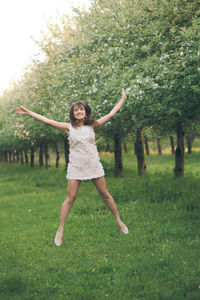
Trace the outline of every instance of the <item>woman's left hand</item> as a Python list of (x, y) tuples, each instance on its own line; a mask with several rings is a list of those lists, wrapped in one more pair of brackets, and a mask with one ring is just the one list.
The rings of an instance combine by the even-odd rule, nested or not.
[(122, 97), (123, 101), (125, 101), (127, 97), (126, 94), (125, 90), (122, 88)]

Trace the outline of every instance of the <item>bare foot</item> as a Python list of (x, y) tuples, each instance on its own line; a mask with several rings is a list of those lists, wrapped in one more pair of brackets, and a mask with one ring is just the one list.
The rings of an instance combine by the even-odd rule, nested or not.
[(62, 231), (58, 231), (56, 232), (55, 241), (55, 245), (57, 246), (61, 246), (62, 242), (63, 232)]

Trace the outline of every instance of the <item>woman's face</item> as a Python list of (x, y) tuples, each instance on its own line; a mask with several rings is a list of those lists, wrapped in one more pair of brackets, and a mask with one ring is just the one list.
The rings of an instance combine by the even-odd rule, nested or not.
[(80, 105), (82, 106), (75, 106), (74, 109), (74, 115), (75, 119), (81, 121), (82, 119), (83, 121), (86, 116), (86, 112), (84, 106)]

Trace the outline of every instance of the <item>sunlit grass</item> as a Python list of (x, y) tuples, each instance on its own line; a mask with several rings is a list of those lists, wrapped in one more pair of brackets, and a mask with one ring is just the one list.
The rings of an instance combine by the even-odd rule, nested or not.
[(38, 165), (33, 169), (28, 166), (0, 163), (1, 172), (0, 177), (0, 221), (1, 227), (0, 238), (0, 299), (97, 299), (195, 299), (199, 299), (199, 277), (200, 273), (199, 254), (199, 220), (200, 178), (199, 165), (200, 153), (186, 154), (185, 177), (176, 179), (173, 177), (174, 155), (160, 155), (154, 154), (146, 157), (147, 167), (147, 176), (138, 177), (136, 159), (133, 153), (123, 154), (124, 162), (124, 178), (113, 178), (113, 155), (101, 152), (101, 156), (106, 172), (106, 178), (108, 189), (114, 197), (122, 218), (129, 228), (130, 234), (126, 236), (121, 233), (115, 223), (112, 216), (100, 198), (91, 182), (83, 182), (76, 201), (69, 216), (64, 233), (63, 245), (58, 249), (54, 244), (54, 238), (58, 223), (61, 204), (66, 194), (66, 184), (64, 163), (58, 170), (53, 165), (49, 170), (40, 169)]

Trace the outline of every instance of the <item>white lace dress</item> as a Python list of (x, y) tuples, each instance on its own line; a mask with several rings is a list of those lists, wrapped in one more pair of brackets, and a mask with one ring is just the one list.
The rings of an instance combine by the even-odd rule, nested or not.
[(100, 161), (95, 141), (95, 134), (94, 129), (90, 126), (83, 126), (75, 128), (70, 124), (69, 131), (69, 139), (70, 149), (69, 158), (69, 162), (67, 170), (67, 179), (86, 180), (100, 177), (104, 175), (104, 170)]

